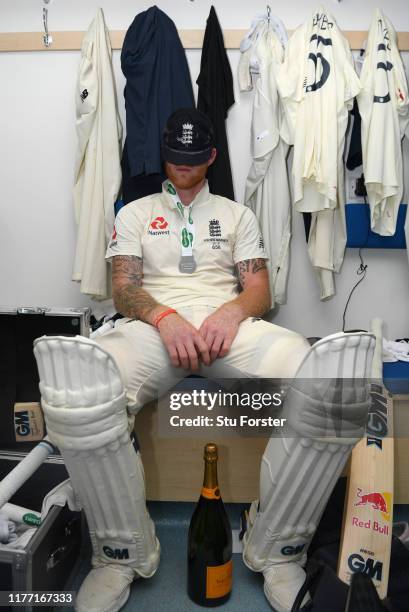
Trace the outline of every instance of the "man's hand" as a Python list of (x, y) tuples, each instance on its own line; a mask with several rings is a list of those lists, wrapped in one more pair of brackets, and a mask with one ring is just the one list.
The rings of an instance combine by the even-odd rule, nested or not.
[(171, 362), (174, 367), (181, 367), (195, 371), (199, 369), (199, 358), (206, 365), (210, 365), (210, 360), (209, 351), (206, 343), (195, 327), (182, 317), (176, 313), (172, 313), (161, 320), (158, 324), (158, 329), (162, 340), (169, 354)]
[(204, 320), (199, 330), (207, 345), (210, 352), (210, 357), (212, 362), (219, 357), (223, 357), (227, 355), (236, 336), (241, 322), (248, 317), (261, 317), (271, 306), (269, 284), (265, 259), (255, 259), (239, 261), (236, 265), (236, 270), (242, 290), (238, 297), (224, 304)]
[(242, 308), (237, 304), (231, 302), (223, 305), (205, 319), (202, 323), (199, 332), (203, 338), (210, 352), (210, 359), (212, 363), (217, 358), (227, 355), (231, 347), (232, 343), (238, 332), (240, 322), (245, 318)]

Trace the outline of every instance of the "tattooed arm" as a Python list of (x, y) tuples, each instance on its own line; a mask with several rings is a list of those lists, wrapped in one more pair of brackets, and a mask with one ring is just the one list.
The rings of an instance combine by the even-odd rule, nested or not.
[(112, 261), (112, 277), (113, 299), (116, 309), (124, 316), (144, 321), (151, 324), (157, 315), (162, 311), (167, 309), (167, 307), (158, 303), (149, 293), (142, 288), (143, 268), (142, 259), (135, 256), (131, 256), (115, 255)]
[(259, 259), (242, 260), (235, 265), (242, 291), (236, 298), (224, 304), (204, 320), (199, 330), (209, 349), (212, 362), (218, 357), (224, 357), (229, 351), (238, 330), (240, 322), (249, 317), (260, 317), (270, 309), (271, 303), (269, 284), (265, 259)]
[(242, 290), (239, 296), (230, 303), (239, 305), (243, 311), (244, 318), (251, 316), (256, 317), (260, 317), (266, 313), (271, 307), (271, 300), (269, 282), (266, 263), (266, 259), (256, 259), (242, 260), (236, 264), (236, 270)]
[[(168, 310), (168, 306), (159, 303), (142, 287), (143, 269), (143, 263), (141, 258), (134, 256), (127, 256), (115, 255), (112, 262), (112, 274), (113, 298), (116, 309), (125, 316), (136, 319), (152, 324), (159, 313)], [(158, 323), (158, 330), (162, 340), (168, 352), (170, 360), (173, 366), (193, 370), (197, 370), (199, 366), (199, 359), (208, 366), (210, 359), (207, 345), (195, 327), (177, 313), (171, 313)]]

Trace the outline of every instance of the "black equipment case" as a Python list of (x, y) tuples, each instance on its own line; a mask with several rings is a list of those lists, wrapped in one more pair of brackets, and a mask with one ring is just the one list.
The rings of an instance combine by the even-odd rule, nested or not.
[[(0, 591), (60, 591), (69, 590), (70, 583), (82, 560), (82, 534), (84, 530), (81, 513), (71, 511), (66, 507), (53, 506), (47, 516), (25, 548), (21, 549), (0, 545)], [(40, 511), (43, 498), (53, 488), (68, 477), (63, 461), (61, 456), (50, 456), (9, 501), (36, 511)], [(22, 453), (0, 452), (0, 480), (14, 468), (22, 457)], [(34, 612), (38, 610), (51, 611), (50, 607), (40, 606), (32, 607), (28, 606), (18, 608), (27, 612)], [(2, 607), (2, 610), (11, 610), (11, 607)]]
[[(16, 449), (24, 451), (30, 450), (37, 442), (26, 442), (24, 438), (37, 441), (43, 437), (42, 432), (37, 431), (37, 437), (33, 437), (32, 422), (28, 425), (23, 411), (25, 407), (32, 412), (36, 409), (38, 421), (42, 421), (39, 405), (40, 400), (38, 371), (33, 352), (33, 340), (44, 335), (64, 335), (71, 336), (80, 335), (89, 336), (90, 322), (90, 309), (86, 308), (0, 307), (0, 449)], [(19, 407), (19, 416), (15, 415), (16, 403)]]
[[(0, 480), (5, 477), (38, 442), (31, 436), (32, 432), (21, 420), (21, 413), (16, 417), (16, 406), (36, 406), (41, 419), (39, 384), (37, 367), (33, 352), (33, 340), (44, 335), (90, 336), (90, 308), (0, 307), (0, 336), (2, 340), (0, 347)], [(14, 549), (0, 544), (0, 591), (64, 591), (80, 560), (84, 530), (82, 515), (60, 507), (54, 506), (31, 540), (24, 549)], [(68, 478), (62, 457), (58, 454), (49, 457), (16, 493), (9, 502), (40, 512), (44, 496), (59, 483)], [(49, 607), (28, 606), (19, 608), (28, 612), (53, 609)], [(27, 431), (31, 434), (27, 436), (32, 441), (26, 442), (24, 436)]]

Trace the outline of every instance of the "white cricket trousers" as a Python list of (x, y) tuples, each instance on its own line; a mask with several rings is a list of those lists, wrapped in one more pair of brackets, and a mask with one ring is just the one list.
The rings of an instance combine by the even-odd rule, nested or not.
[[(97, 337), (95, 341), (113, 356), (117, 364), (127, 391), (129, 411), (134, 414), (146, 403), (163, 394), (192, 372), (172, 366), (166, 349), (156, 328), (139, 320), (132, 320), (121, 324), (101, 337)], [(241, 323), (236, 337), (229, 352), (225, 357), (216, 359), (210, 366), (201, 365), (199, 370), (195, 374), (212, 379), (235, 378), (292, 378), (310, 347), (306, 339), (297, 333), (259, 319), (249, 318)], [(206, 306), (195, 306), (186, 308), (179, 308), (177, 312), (198, 329), (205, 318), (217, 308)]]

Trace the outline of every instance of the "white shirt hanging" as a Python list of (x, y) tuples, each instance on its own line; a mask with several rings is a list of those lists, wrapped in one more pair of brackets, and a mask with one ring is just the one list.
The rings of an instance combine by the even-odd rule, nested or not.
[(362, 120), (361, 132), (362, 136), (363, 168), (371, 213), (371, 229), (381, 235), (391, 235), (395, 234), (397, 217), (403, 191), (403, 181), (401, 141), (409, 119), (408, 87), (403, 63), (398, 50), (396, 32), (387, 18), (377, 9), (374, 13), (368, 37), (366, 52), (361, 74), (362, 90), (358, 97), (358, 105)]
[[(278, 95), (275, 73), (276, 64), (281, 63), (284, 57), (284, 48), (282, 42), (277, 36), (272, 26), (267, 19), (257, 22), (257, 29), (253, 31), (253, 43), (250, 48), (251, 60), (246, 70), (251, 71), (252, 66), (257, 65), (259, 75), (255, 85), (255, 92), (253, 105), (251, 147), (253, 160), (246, 183), (245, 202), (255, 213), (259, 221), (269, 259), (267, 266), (269, 275), (272, 303), (284, 304), (286, 300), (286, 290), (288, 271), (291, 230), (291, 202), (286, 162), (288, 146), (282, 139), (280, 134), (283, 112)], [(244, 56), (242, 67), (247, 63)]]
[(309, 20), (295, 30), (287, 44), (285, 60), (277, 72), (277, 83), (286, 114), (286, 121), (283, 125), (282, 133), (287, 142), (294, 145), (294, 156), (292, 172), (295, 209), (302, 212), (312, 212), (312, 218), (309, 236), (308, 252), (313, 265), (316, 269), (321, 285), (321, 299), (327, 299), (334, 294), (333, 272), (338, 272), (342, 264), (346, 241), (345, 212), (345, 191), (342, 157), (348, 120), (348, 112), (352, 107), (353, 99), (360, 90), (360, 83), (354, 68), (352, 55), (347, 41), (342, 34), (333, 18), (324, 8), (319, 8)]
[(110, 270), (105, 260), (105, 252), (112, 233), (114, 222), (114, 204), (117, 198), (121, 182), (120, 151), (122, 128), (117, 108), (116, 91), (111, 61), (111, 48), (108, 30), (105, 25), (102, 10), (99, 9), (83, 40), (76, 93), (76, 125), (78, 141), (77, 147), (74, 192), (75, 215), (78, 226), (77, 241), (72, 279), (80, 282), (81, 292), (102, 299), (111, 296)]

